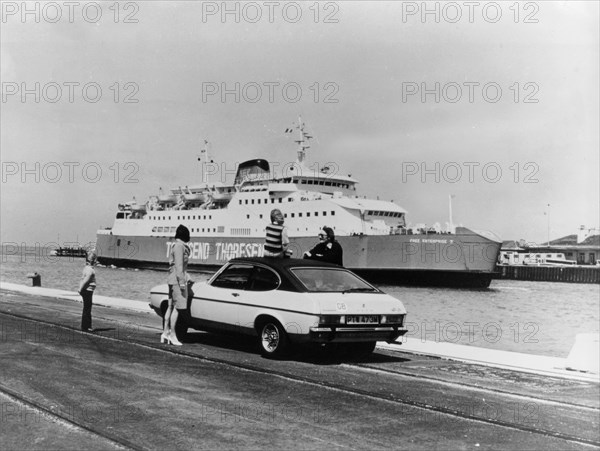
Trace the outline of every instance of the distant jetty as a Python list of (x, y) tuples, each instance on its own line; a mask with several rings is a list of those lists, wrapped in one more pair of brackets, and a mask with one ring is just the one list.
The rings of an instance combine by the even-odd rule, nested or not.
[(87, 249), (80, 247), (59, 247), (51, 252), (51, 255), (55, 256), (66, 257), (81, 257), (85, 258), (87, 255)]
[(585, 283), (600, 284), (600, 266), (540, 266), (518, 265), (498, 265), (496, 278), (503, 279), (526, 280), (533, 281), (567, 282), (572, 283)]

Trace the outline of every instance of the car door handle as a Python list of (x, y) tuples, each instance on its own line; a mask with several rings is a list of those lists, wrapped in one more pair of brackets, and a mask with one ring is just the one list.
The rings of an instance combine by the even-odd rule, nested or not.
[(232, 296), (237, 297), (239, 296), (239, 293), (231, 293)]

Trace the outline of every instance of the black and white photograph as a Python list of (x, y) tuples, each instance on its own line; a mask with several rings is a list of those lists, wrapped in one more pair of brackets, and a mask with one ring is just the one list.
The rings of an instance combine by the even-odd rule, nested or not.
[(0, 210), (0, 450), (398, 449), (501, 450), (584, 450), (600, 448), (600, 3), (596, 1), (387, 1), (379, 0), (223, 1), (164, 0), (0, 1), (0, 36)]

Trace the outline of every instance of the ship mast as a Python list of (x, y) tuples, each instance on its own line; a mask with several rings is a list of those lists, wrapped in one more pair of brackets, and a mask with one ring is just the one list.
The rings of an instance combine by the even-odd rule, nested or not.
[(304, 162), (306, 155), (306, 149), (310, 148), (309, 141), (312, 137), (304, 130), (305, 125), (300, 115), (298, 119), (298, 124), (296, 128), (298, 129), (298, 139), (294, 141), (299, 145), (297, 150), (298, 154), (297, 160), (298, 164), (302, 164)]
[(208, 155), (208, 146), (209, 142), (205, 138), (204, 142), (204, 146), (201, 151), (201, 155), (202, 156), (198, 157), (198, 161), (200, 161), (201, 169), (201, 180), (202, 182), (207, 184), (208, 186), (208, 181), (207, 164), (206, 164), (210, 159)]

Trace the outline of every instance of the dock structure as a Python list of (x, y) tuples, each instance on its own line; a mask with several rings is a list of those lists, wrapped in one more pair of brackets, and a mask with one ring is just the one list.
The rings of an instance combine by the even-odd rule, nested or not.
[(506, 279), (536, 281), (541, 281), (600, 284), (600, 266), (567, 266), (563, 267), (555, 266), (540, 266), (518, 265), (497, 265), (496, 279)]
[(54, 256), (75, 257), (81, 257), (85, 258), (87, 254), (87, 249), (80, 247), (60, 247), (55, 250)]

